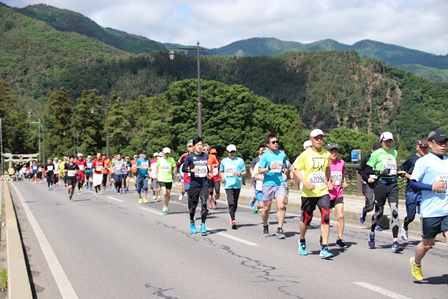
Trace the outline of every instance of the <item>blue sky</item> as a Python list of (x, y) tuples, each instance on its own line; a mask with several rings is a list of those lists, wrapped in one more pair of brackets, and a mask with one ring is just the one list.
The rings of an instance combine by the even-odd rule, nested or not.
[(256, 37), (274, 37), (282, 40), (308, 43), (328, 38), (350, 45), (362, 39), (370, 39), (436, 54), (448, 55), (448, 0), (222, 0), (218, 1), (202, 0), (175, 1), (169, 0), (42, 0), (0, 0), (9, 6), (20, 7), (41, 3), (78, 12), (88, 17), (103, 27), (109, 27), (144, 36), (157, 41), (193, 45), (199, 40), (202, 46), (208, 48), (222, 47), (236, 41)]

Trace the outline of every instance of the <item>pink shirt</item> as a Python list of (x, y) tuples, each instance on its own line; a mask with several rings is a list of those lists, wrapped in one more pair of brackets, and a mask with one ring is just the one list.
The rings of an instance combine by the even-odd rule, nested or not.
[(343, 197), (343, 188), (342, 188), (344, 169), (345, 171), (345, 164), (344, 160), (338, 158), (334, 161), (330, 160), (331, 179), (332, 179), (334, 185), (332, 190), (329, 190), (330, 200), (336, 200), (334, 199), (339, 198)]

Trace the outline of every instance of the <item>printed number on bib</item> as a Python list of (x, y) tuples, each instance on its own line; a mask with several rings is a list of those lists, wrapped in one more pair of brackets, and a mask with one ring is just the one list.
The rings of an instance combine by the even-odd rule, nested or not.
[(274, 173), (280, 173), (282, 170), (283, 166), (283, 162), (281, 161), (272, 161), (271, 164), (271, 166), (274, 162), (276, 165), (276, 167), (274, 168), (271, 167), (271, 172)]
[(214, 167), (216, 168), (213, 168), (213, 176), (214, 176), (218, 175), (219, 171), (218, 173), (218, 168)]
[(342, 172), (338, 171), (334, 171), (336, 172), (331, 172), (331, 180), (333, 181), (334, 185), (341, 185), (342, 179)]
[(84, 165), (78, 165), (79, 170), (83, 170), (84, 169)]
[(76, 171), (74, 170), (68, 170), (67, 172), (67, 176), (72, 177), (76, 175)]
[(388, 159), (383, 161), (383, 169), (389, 169), (390, 171), (389, 175), (396, 175), (397, 173), (397, 165), (395, 160), (393, 159)]
[(96, 171), (102, 171), (103, 167), (104, 166), (97, 166), (95, 167)]
[(316, 187), (324, 187), (326, 184), (325, 173), (321, 172), (310, 173), (310, 183), (311, 183)]
[(438, 191), (435, 193), (440, 194), (447, 194), (448, 192), (447, 186), (448, 182), (448, 175), (439, 175), (441, 176), (436, 176), (435, 181), (443, 180), (445, 184), (445, 190), (443, 191)]
[(53, 169), (53, 166), (47, 166), (47, 170), (50, 171), (54, 170)]
[(207, 173), (207, 166), (196, 166), (197, 169), (198, 167), (198, 172), (196, 172), (195, 176), (200, 177), (206, 177)]
[(225, 174), (228, 176), (233, 176), (233, 173), (236, 172), (236, 168), (232, 167), (228, 168), (225, 169)]

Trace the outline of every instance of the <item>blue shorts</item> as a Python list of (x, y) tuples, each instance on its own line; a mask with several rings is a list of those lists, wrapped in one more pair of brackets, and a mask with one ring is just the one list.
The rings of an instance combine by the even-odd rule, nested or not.
[(147, 191), (148, 189), (148, 181), (147, 177), (137, 176), (137, 189), (136, 191), (140, 193), (143, 189), (143, 191)]
[(256, 199), (258, 202), (262, 202), (263, 200), (263, 192), (259, 190), (255, 190), (255, 195)]

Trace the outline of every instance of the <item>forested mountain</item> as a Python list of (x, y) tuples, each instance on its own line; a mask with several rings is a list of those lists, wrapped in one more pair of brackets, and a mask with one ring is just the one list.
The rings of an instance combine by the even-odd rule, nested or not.
[[(114, 152), (121, 146), (130, 154), (144, 147), (154, 151), (164, 144), (179, 152), (183, 151), (185, 141), (194, 135), (196, 114), (197, 88), (195, 80), (197, 73), (196, 57), (179, 54), (170, 62), (167, 50), (143, 54), (132, 54), (77, 33), (59, 31), (43, 22), (26, 16), (4, 5), (0, 5), (0, 81), (0, 98), (0, 118), (7, 118), (10, 130), (15, 130), (14, 120), (21, 119), (30, 110), (43, 121), (47, 138), (52, 140), (48, 150), (61, 153), (68, 149), (75, 150), (72, 136), (81, 136), (81, 140), (76, 139), (76, 150), (89, 151), (104, 150), (105, 118), (106, 103), (110, 109), (110, 134)], [(222, 152), (226, 144), (235, 141), (241, 142), (245, 160), (250, 156), (249, 152), (261, 142), (263, 135), (272, 130), (278, 133), (290, 153), (297, 154), (310, 128), (319, 127), (329, 132), (348, 129), (347, 137), (359, 134), (378, 134), (386, 129), (392, 131), (403, 148), (412, 149), (416, 140), (435, 128), (448, 130), (444, 117), (448, 104), (448, 85), (429, 81), (375, 59), (360, 56), (356, 51), (340, 50), (314, 51), (298, 51), (294, 50), (273, 56), (201, 56), (202, 99), (204, 110), (204, 135)], [(11, 151), (26, 148), (15, 141), (7, 144)], [(371, 145), (347, 142), (346, 148)], [(8, 118), (12, 108), (15, 112), (15, 119)], [(336, 49), (339, 44), (328, 41)], [(356, 140), (371, 140), (361, 136)]]
[(144, 37), (131, 34), (111, 28), (103, 28), (93, 21), (79, 13), (64, 9), (60, 9), (55, 7), (44, 4), (26, 6), (23, 8), (16, 8), (16, 10), (26, 15), (35, 19), (40, 20), (60, 31), (71, 32), (75, 32), (105, 43), (127, 52), (134, 53), (148, 53), (152, 51), (166, 49), (162, 43), (151, 40)]

